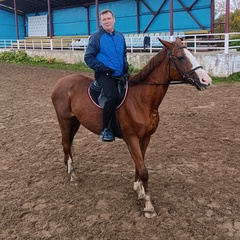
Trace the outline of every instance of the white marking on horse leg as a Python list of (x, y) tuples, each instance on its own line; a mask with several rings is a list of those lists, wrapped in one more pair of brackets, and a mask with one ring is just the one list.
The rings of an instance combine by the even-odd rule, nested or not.
[(144, 189), (142, 181), (137, 180), (139, 181), (134, 182), (134, 189), (137, 193), (138, 195), (138, 199), (144, 199), (146, 194), (145, 193), (145, 189)]
[(78, 178), (76, 174), (75, 173), (73, 165), (73, 161), (72, 160), (70, 156), (67, 162), (68, 170), (69, 175), (70, 173), (70, 183), (74, 185), (77, 185), (78, 183)]
[(144, 211), (144, 216), (147, 218), (152, 218), (156, 216), (157, 216), (157, 215), (152, 204), (151, 200), (150, 195), (146, 195), (145, 198), (145, 207), (143, 211)]
[(70, 156), (68, 160), (67, 159), (68, 172), (70, 175), (73, 170), (74, 172), (73, 164), (73, 162)]
[(156, 216), (157, 215), (154, 209), (153, 205), (151, 201), (150, 195), (146, 194), (143, 185), (142, 181), (137, 181), (135, 182), (134, 183), (134, 189), (137, 193), (138, 195), (138, 199), (144, 199), (145, 201), (145, 207), (143, 211), (146, 218), (152, 218)]

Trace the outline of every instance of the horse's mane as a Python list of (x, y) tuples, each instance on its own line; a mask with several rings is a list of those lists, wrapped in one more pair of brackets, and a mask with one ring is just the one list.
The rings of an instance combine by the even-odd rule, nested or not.
[(164, 48), (158, 52), (155, 56), (151, 58), (149, 62), (144, 66), (142, 70), (141, 70), (137, 73), (131, 77), (131, 78), (140, 82), (143, 81), (145, 81), (148, 75), (152, 72), (155, 67), (161, 63), (164, 57), (164, 52), (166, 52), (166, 48)]

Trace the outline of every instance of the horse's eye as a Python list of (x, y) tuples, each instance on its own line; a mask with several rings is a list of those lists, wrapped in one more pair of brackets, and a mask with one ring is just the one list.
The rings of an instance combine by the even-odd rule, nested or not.
[(177, 59), (181, 61), (185, 59), (184, 58), (183, 56), (179, 56), (181, 57), (177, 57), (179, 58)]

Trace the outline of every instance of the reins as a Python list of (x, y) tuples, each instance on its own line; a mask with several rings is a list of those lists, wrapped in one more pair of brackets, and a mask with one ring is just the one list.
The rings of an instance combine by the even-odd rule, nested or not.
[(167, 85), (182, 84), (189, 84), (189, 82), (187, 81), (181, 80), (183, 81), (173, 81), (168, 83), (164, 83), (150, 82), (142, 82), (135, 80), (126, 79), (126, 81), (140, 84), (149, 85), (153, 85), (157, 86), (162, 85)]

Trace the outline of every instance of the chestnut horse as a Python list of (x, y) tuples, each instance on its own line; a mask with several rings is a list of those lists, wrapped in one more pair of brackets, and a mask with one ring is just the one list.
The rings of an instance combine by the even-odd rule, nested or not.
[[(144, 162), (144, 156), (152, 134), (156, 131), (159, 121), (159, 114), (158, 109), (167, 91), (170, 84), (176, 82), (188, 83), (195, 86), (199, 90), (207, 89), (211, 84), (211, 79), (199, 64), (189, 50), (184, 46), (178, 37), (175, 42), (169, 42), (159, 39), (163, 45), (163, 49), (158, 52), (146, 65), (143, 69), (136, 74), (130, 77), (127, 98), (121, 107), (116, 110), (116, 115), (119, 122), (123, 137), (132, 158), (135, 164), (135, 174), (134, 189), (137, 193), (139, 199), (145, 199), (145, 204), (144, 213), (145, 217), (151, 218), (157, 215), (152, 204), (150, 196), (147, 191), (148, 185), (148, 171)], [(90, 77), (79, 74), (72, 74), (58, 80), (53, 89), (51, 97), (57, 116), (60, 125), (64, 155), (64, 161), (67, 166), (67, 170), (70, 175), (70, 182), (77, 182), (77, 177), (74, 171), (71, 147), (74, 137), (81, 124), (86, 128), (95, 134), (100, 135), (102, 130), (102, 110), (92, 103), (88, 95), (88, 88), (93, 79)]]

